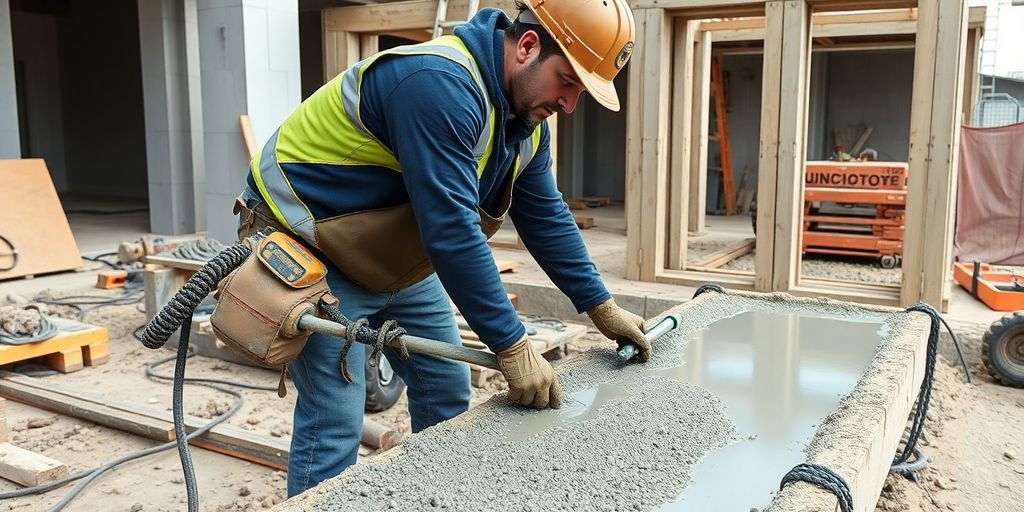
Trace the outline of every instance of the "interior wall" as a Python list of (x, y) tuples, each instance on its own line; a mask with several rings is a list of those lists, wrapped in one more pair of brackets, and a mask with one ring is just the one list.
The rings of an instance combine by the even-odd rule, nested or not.
[[(746, 186), (756, 188), (758, 163), (762, 78), (762, 57), (759, 53), (749, 55), (721, 55), (720, 60), (725, 88), (727, 120), (734, 182), (738, 191), (746, 168)], [(720, 167), (720, 147), (715, 141), (708, 141), (707, 212), (714, 213), (725, 209), (719, 197), (719, 191), (721, 187), (721, 173), (711, 169)], [(711, 103), (709, 117), (710, 122), (709, 135), (717, 132), (714, 104)]]
[(18, 89), (23, 99), (21, 115), (24, 121), (21, 130), (24, 135), (22, 142), (27, 150), (22, 153), (22, 158), (42, 158), (45, 162), (58, 194), (68, 191), (68, 183), (65, 156), (64, 123), (59, 58), (57, 17), (51, 15), (14, 11), (12, 17), (15, 60), (19, 63), (22, 74), (21, 80), (26, 86)]
[(625, 144), (612, 141), (626, 141), (626, 115), (625, 108), (628, 96), (628, 71), (624, 69), (614, 79), (620, 102), (620, 111), (614, 112), (600, 105), (589, 95), (585, 94), (583, 100), (586, 104), (586, 121), (582, 127), (585, 139), (583, 195), (588, 196), (603, 196), (615, 201), (623, 201), (625, 197)]
[(20, 158), (22, 150), (20, 142), (17, 86), (15, 78), (15, 60), (13, 50), (10, 9), (8, 0), (0, 0), (0, 158)]
[(148, 193), (146, 169), (145, 133), (137, 5), (135, 0), (110, 0), (101, 2), (76, 0), (69, 2), (68, 15), (57, 18), (60, 76), (68, 192), (130, 198), (146, 198)]
[[(826, 129), (830, 130), (828, 140), (829, 155), (834, 143), (831, 130), (859, 124), (874, 128), (864, 147), (878, 150), (878, 160), (906, 162), (909, 156), (910, 114), (912, 95), (914, 60), (914, 49), (846, 52), (834, 52), (830, 55)], [(853, 144), (855, 140), (847, 142)]]
[(301, 98), (304, 100), (314, 93), (324, 82), (323, 67), (322, 11), (318, 10), (311, 11), (299, 11), (300, 76), (301, 84)]

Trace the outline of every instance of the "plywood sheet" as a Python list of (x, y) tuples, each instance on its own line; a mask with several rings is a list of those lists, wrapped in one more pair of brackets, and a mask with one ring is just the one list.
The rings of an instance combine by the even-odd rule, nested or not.
[[(0, 234), (13, 244), (18, 253), (16, 265), (8, 270), (0, 270), (0, 280), (17, 277), (74, 269), (83, 266), (79, 251), (46, 166), (42, 159), (23, 159), (19, 160), (0, 160), (0, 220)], [(0, 269), (7, 269), (13, 262), (6, 244), (0, 241)]]

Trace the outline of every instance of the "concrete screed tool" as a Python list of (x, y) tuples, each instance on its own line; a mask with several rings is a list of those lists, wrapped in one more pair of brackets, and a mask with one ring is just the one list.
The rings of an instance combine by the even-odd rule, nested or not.
[[(180, 328), (173, 388), (173, 412), (178, 449), (184, 473), (190, 512), (199, 511), (199, 501), (187, 440), (208, 430), (203, 429), (186, 435), (182, 400), (185, 365), (192, 317), (198, 304), (216, 289), (217, 304), (210, 322), (218, 338), (231, 350), (263, 367), (280, 369), (279, 397), (285, 394), (284, 381), (287, 363), (300, 353), (310, 335), (316, 332), (343, 337), (347, 343), (360, 342), (378, 350), (386, 346), (409, 352), (438, 356), (500, 370), (495, 354), (407, 334), (392, 321), (385, 322), (380, 329), (368, 328), (365, 319), (350, 321), (340, 312), (340, 300), (331, 294), (327, 284), (325, 266), (297, 241), (282, 232), (264, 231), (225, 249), (195, 273), (169, 302), (147, 325), (140, 339), (147, 348), (161, 348), (173, 333)], [(647, 330), (645, 334), (650, 342), (675, 328), (682, 322), (679, 315), (669, 315)], [(636, 344), (624, 339), (619, 341), (618, 357), (625, 364), (637, 353)]]

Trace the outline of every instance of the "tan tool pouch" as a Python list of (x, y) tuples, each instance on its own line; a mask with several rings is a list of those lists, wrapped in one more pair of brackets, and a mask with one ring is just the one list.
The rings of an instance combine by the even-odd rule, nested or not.
[[(284, 235), (276, 233), (270, 237), (250, 240), (253, 250), (252, 255), (226, 277), (216, 295), (218, 302), (210, 321), (216, 336), (230, 349), (242, 355), (260, 366), (271, 368), (282, 367), (296, 357), (304, 346), (311, 332), (298, 330), (297, 324), (300, 317), (308, 313), (316, 314), (320, 299), (336, 301), (330, 294), (323, 265), (296, 242)], [(282, 380), (278, 394), (283, 396), (284, 367), (282, 369)], [(288, 254), (281, 250), (281, 245), (289, 245), (292, 250)], [(302, 261), (304, 255), (309, 259)]]

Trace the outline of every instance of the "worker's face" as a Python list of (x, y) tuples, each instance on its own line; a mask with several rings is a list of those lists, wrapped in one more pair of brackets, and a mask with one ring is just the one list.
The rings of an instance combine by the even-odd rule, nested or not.
[(584, 89), (577, 75), (567, 59), (559, 53), (540, 60), (540, 43), (536, 32), (529, 31), (521, 37), (516, 49), (515, 63), (517, 70), (512, 74), (510, 88), (511, 107), (514, 114), (531, 128), (554, 113), (570, 113), (575, 109), (580, 95)]

